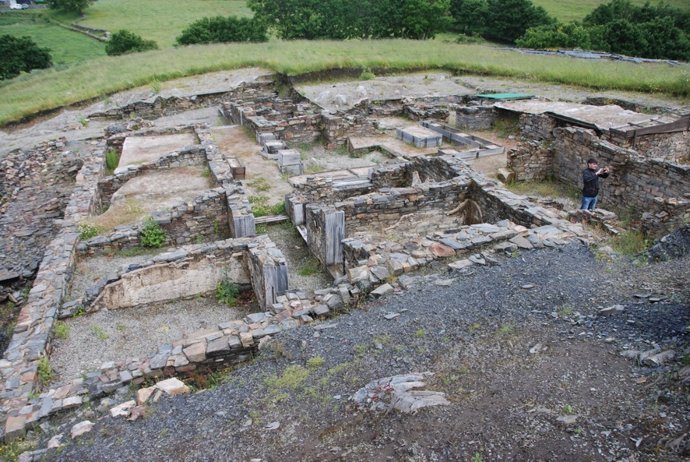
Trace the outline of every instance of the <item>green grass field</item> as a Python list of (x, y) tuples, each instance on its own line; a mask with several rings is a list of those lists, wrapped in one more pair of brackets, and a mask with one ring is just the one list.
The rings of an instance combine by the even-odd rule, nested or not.
[(252, 14), (244, 0), (99, 0), (90, 6), (86, 11), (86, 18), (76, 22), (81, 25), (115, 32), (121, 29), (127, 29), (140, 35), (144, 38), (156, 41), (160, 49), (173, 46), (175, 39), (188, 24), (203, 17), (236, 15), (237, 16), (248, 16)]
[[(563, 22), (568, 22), (574, 20), (581, 20), (595, 8), (600, 5), (609, 2), (609, 0), (531, 0), (536, 5), (541, 6), (552, 16)], [(690, 1), (686, 0), (667, 0), (666, 3), (677, 8), (686, 10), (690, 10)], [(631, 0), (633, 4), (642, 5), (648, 0)], [(649, 0), (651, 4), (656, 4), (661, 3), (657, 0)]]
[(529, 80), (580, 85), (592, 88), (633, 90), (690, 96), (690, 65), (672, 66), (664, 64), (638, 64), (619, 62), (595, 62), (563, 57), (527, 55), (482, 45), (461, 45), (432, 41), (394, 40), (353, 41), (275, 41), (259, 44), (245, 44), (194, 46), (160, 50), (123, 56), (98, 58), (61, 70), (49, 69), (22, 75), (0, 86), (0, 125), (10, 122), (39, 111), (51, 109), (153, 82), (218, 70), (258, 66), (293, 75), (322, 70), (346, 68), (363, 69), (383, 68), (402, 71), (417, 69), (445, 69), (461, 73), (476, 73), (501, 76), (511, 76)]
[(69, 65), (99, 57), (105, 56), (104, 44), (81, 34), (57, 26), (38, 19), (34, 21), (31, 14), (19, 13), (15, 14), (3, 14), (0, 18), (0, 35), (7, 34), (15, 36), (29, 36), (41, 47), (48, 48), (52, 57), (54, 66)]

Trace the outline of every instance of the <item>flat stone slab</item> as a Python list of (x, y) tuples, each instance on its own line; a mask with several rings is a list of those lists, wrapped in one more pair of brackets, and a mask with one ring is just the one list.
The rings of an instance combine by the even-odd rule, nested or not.
[(442, 145), (442, 135), (432, 130), (419, 126), (410, 126), (402, 129), (396, 129), (396, 138), (420, 148), (436, 147)]
[(186, 146), (197, 144), (198, 142), (195, 135), (191, 133), (182, 133), (178, 134), (149, 136), (141, 136), (127, 137), (124, 141), (119, 163), (119, 167), (123, 167), (127, 165), (137, 165), (154, 161), (165, 155), (169, 154)]
[(536, 101), (537, 100), (524, 100), (493, 104), (496, 108), (518, 112), (533, 114), (552, 113), (558, 116), (594, 125), (598, 128), (604, 130), (645, 123), (660, 124), (671, 121), (668, 117), (652, 116), (627, 110), (617, 105), (596, 106), (577, 103)]

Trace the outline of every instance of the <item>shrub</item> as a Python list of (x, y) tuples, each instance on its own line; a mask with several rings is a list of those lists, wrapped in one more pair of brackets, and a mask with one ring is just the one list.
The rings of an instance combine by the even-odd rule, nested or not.
[(166, 233), (158, 223), (151, 218), (148, 218), (145, 222), (143, 227), (140, 233), (140, 237), (142, 246), (152, 248), (159, 248), (166, 241)]
[(237, 298), (240, 292), (238, 285), (232, 282), (224, 280), (217, 283), (216, 290), (216, 298), (218, 302), (230, 306), (235, 306), (237, 302)]
[(268, 40), (266, 24), (261, 21), (253, 18), (240, 18), (233, 16), (225, 17), (217, 16), (215, 17), (206, 17), (194, 22), (187, 27), (177, 39), (178, 44), (183, 45), (213, 43), (240, 42), (264, 42)]
[(52, 379), (53, 375), (53, 371), (48, 358), (44, 356), (39, 359), (37, 366), (37, 376), (39, 384), (42, 387), (48, 384)]
[(368, 69), (363, 69), (359, 77), (360, 80), (371, 80), (375, 78), (376, 77), (375, 74)]
[(39, 47), (30, 37), (16, 37), (9, 35), (2, 35), (0, 38), (0, 71), (0, 79), (9, 79), (17, 76), (22, 72), (28, 72), (34, 69), (41, 69), (50, 67), (53, 63), (48, 49)]
[(119, 164), (119, 160), (120, 156), (117, 151), (111, 148), (105, 153), (106, 169), (108, 174), (112, 174)]
[(83, 223), (78, 226), (79, 236), (79, 240), (85, 241), (90, 239), (98, 235), (102, 230), (98, 227), (94, 225), (86, 223)]
[(120, 55), (128, 53), (139, 52), (156, 49), (158, 48), (156, 42), (151, 40), (145, 40), (135, 33), (125, 30), (119, 30), (118, 32), (114, 33), (106, 45), (105, 50), (108, 55)]
[(63, 321), (57, 321), (54, 328), (55, 337), (59, 339), (66, 339), (69, 337), (70, 329), (69, 325)]

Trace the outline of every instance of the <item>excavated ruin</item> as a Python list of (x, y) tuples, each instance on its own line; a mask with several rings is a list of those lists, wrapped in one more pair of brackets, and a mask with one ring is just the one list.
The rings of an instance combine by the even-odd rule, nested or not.
[[(427, 93), (402, 96), (392, 77), (385, 86), (367, 89), (354, 82), (354, 98), (301, 85), (279, 94), (274, 79), (263, 74), (256, 78), (233, 79), (209, 92), (122, 101), (119, 106), (95, 109), (89, 116), (107, 125), (103, 133), (84, 144), (78, 162), (66, 154), (65, 141), (35, 148), (29, 153), (64, 150), (61, 181), (62, 194), (25, 212), (53, 221), (26, 246), (34, 248), (14, 263), (12, 254), (2, 257), (2, 284), (35, 274), (0, 366), (5, 440), (15, 438), (39, 420), (131, 384), (138, 385), (147, 380), (209, 370), (250, 358), (265, 337), (327, 316), (366, 297), (377, 297), (393, 290), (396, 277), (443, 262), (456, 272), (518, 249), (559, 246), (574, 238), (587, 238), (589, 230), (562, 210), (550, 208), (515, 194), (471, 167), (474, 160), (505, 154), (503, 147), (469, 131), (491, 128), (501, 116), (519, 119), (519, 146), (508, 153), (508, 177), (521, 181), (554, 177), (576, 186), (585, 158), (597, 157), (617, 172), (601, 192), (608, 203), (644, 208), (646, 228), (658, 234), (690, 218), (688, 115), (647, 116), (611, 106), (571, 105), (529, 99), (510, 102), (488, 100), (454, 81), (447, 95), (437, 91), (449, 77), (440, 75)], [(39, 384), (39, 364), (53, 353), (65, 365), (76, 346), (54, 337), (57, 320), (78, 326), (97, 314), (135, 311), (143, 318), (163, 309), (183, 309), (191, 314), (175, 332), (182, 337), (148, 345), (149, 355), (135, 358), (117, 347), (120, 337), (147, 337), (132, 324), (104, 335), (102, 346), (110, 355), (94, 366), (99, 351), (67, 372), (58, 370), (58, 382)], [(278, 223), (291, 227), (333, 282), (324, 288), (293, 286), (284, 242), (273, 242), (265, 227)], [(223, 311), (211, 301), (222, 283), (237, 286), (249, 301), (240, 308)], [(21, 196), (10, 193), (0, 225), (12, 239), (22, 240), (21, 214), (12, 211)], [(312, 172), (308, 163), (314, 145), (324, 148), (319, 153), (337, 168)], [(152, 225), (163, 230), (159, 249), (146, 247), (146, 227)], [(6, 179), (21, 183), (19, 169), (2, 169)], [(212, 323), (195, 323), (194, 305), (202, 318), (227, 317)], [(201, 117), (193, 124), (180, 122), (187, 111)], [(120, 159), (116, 169), (107, 171), (105, 157)], [(23, 158), (16, 152), (3, 160), (4, 166)], [(96, 236), (80, 239), (87, 227), (100, 231)], [(266, 213), (268, 201), (281, 206)], [(203, 311), (193, 300), (205, 300)]]

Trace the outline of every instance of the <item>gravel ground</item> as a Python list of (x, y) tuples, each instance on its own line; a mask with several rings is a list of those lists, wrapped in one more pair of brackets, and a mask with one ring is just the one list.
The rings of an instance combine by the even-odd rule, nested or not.
[(50, 357), (51, 365), (57, 374), (56, 382), (61, 383), (79, 377), (82, 371), (88, 371), (98, 369), (104, 361), (122, 361), (128, 358), (143, 358), (157, 351), (158, 347), (205, 331), (215, 331), (217, 324), (241, 318), (253, 310), (246, 306), (233, 308), (217, 303), (213, 296), (208, 296), (143, 307), (114, 310), (103, 310), (84, 316), (72, 318), (64, 321), (69, 327), (69, 333), (66, 339), (56, 339), (53, 344), (54, 349)]
[[(79, 461), (122, 460), (352, 461), (563, 460), (637, 460), (681, 461), (690, 456), (687, 436), (690, 430), (689, 398), (677, 372), (690, 354), (690, 315), (687, 276), (690, 272), (690, 259), (645, 266), (623, 259), (597, 260), (586, 246), (575, 242), (563, 248), (526, 252), (491, 267), (477, 267), (467, 274), (447, 273), (420, 276), (415, 286), (328, 321), (285, 332), (275, 337), (254, 361), (232, 370), (220, 386), (190, 395), (164, 399), (150, 407), (146, 418), (133, 422), (104, 417), (97, 410), (85, 409), (52, 422), (43, 438), (58, 432), (68, 432), (71, 425), (86, 418), (96, 422), (95, 430), (46, 457), (50, 460)], [(446, 392), (451, 405), (424, 409), (414, 415), (376, 414), (356, 409), (347, 398), (371, 380), (414, 371), (433, 371), (428, 389)], [(664, 366), (647, 368), (618, 354), (624, 349), (648, 349), (655, 345), (676, 350), (677, 359)], [(620, 303), (625, 309), (610, 316), (597, 315), (600, 308)], [(391, 320), (383, 316), (391, 312), (400, 314)]]

